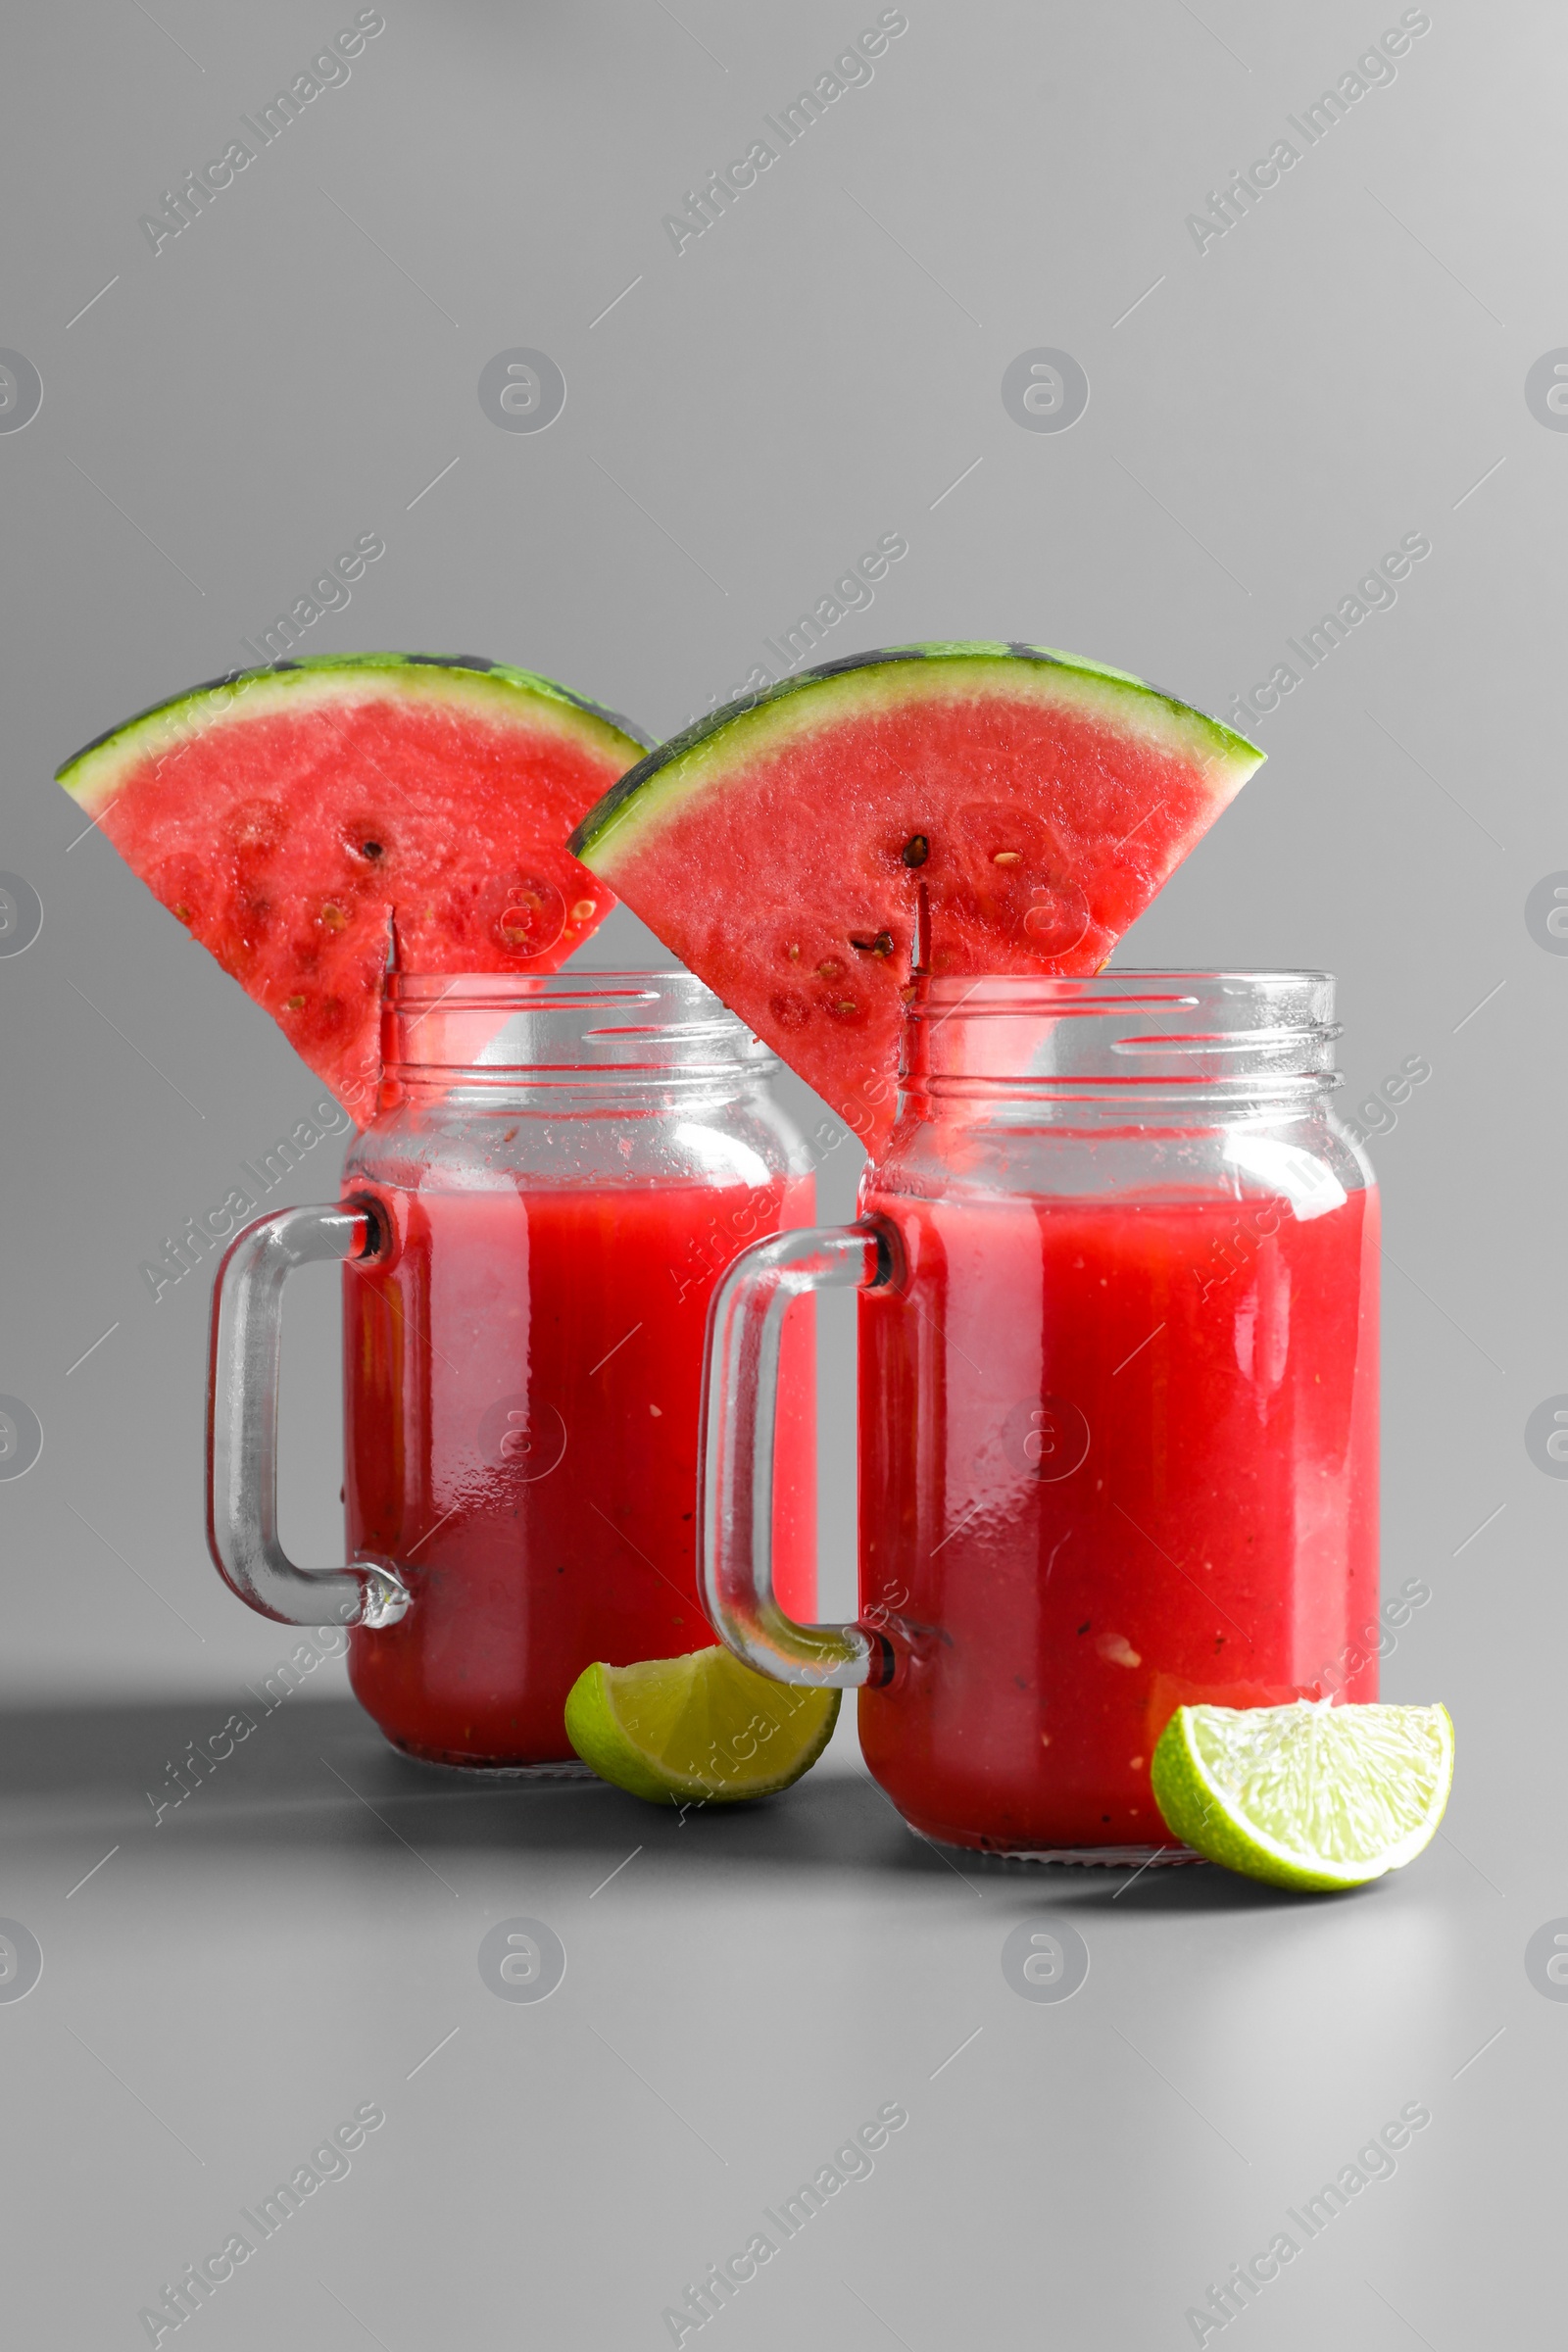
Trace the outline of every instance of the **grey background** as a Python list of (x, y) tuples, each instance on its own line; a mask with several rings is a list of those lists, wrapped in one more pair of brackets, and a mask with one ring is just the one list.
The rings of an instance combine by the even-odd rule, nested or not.
[[(716, 226), (676, 255), (660, 221), (841, 53), (876, 9), (387, 2), (385, 31), (197, 221), (154, 256), (137, 223), (355, 13), (85, 0), (11, 16), (0, 159), (1, 339), (40, 372), (41, 410), (0, 444), (6, 716), (0, 862), (39, 894), (42, 934), (0, 965), (0, 1115), (6, 1193), (0, 1384), (40, 1417), (42, 1458), (1, 1489), (6, 1835), (0, 1907), (43, 1947), (39, 1985), (0, 2015), (10, 2149), (8, 2310), (29, 2339), (98, 2346), (148, 2340), (135, 2315), (364, 2100), (389, 2121), (201, 2315), (210, 2344), (667, 2343), (660, 2314), (887, 2100), (911, 2122), (721, 2318), (734, 2344), (1191, 2343), (1183, 2314), (1410, 2100), (1434, 2123), (1248, 2312), (1252, 2338), (1279, 2346), (1542, 2339), (1565, 2016), (1525, 1976), (1526, 1940), (1563, 1911), (1561, 1484), (1526, 1454), (1527, 1416), (1564, 1390), (1561, 1014), (1568, 965), (1526, 930), (1526, 896), (1568, 861), (1557, 720), (1566, 442), (1526, 407), (1526, 371), (1568, 341), (1560, 229), (1561, 13), (1435, 0), (1431, 29), (1241, 223), (1200, 255), (1184, 223), (1400, 12), (1148, 0), (1110, 10), (910, 0), (908, 30)], [(307, 645), (478, 651), (554, 672), (664, 733), (725, 692), (881, 533), (910, 548), (825, 652), (936, 635), (1016, 635), (1091, 653), (1226, 710), (1406, 532), (1430, 536), (1431, 558), (1255, 730), (1270, 762), (1127, 942), (1121, 963), (1315, 964), (1340, 974), (1349, 1105), (1415, 1055), (1433, 1068), (1371, 1146), (1386, 1197), (1385, 1580), (1432, 1587), (1385, 1671), (1386, 1693), (1452, 1705), (1461, 1762), (1445, 1837), (1405, 1879), (1356, 1898), (1298, 1905), (1203, 1873), (1137, 1881), (958, 1871), (913, 1844), (863, 1779), (848, 1720), (820, 1772), (781, 1804), (681, 1827), (607, 1790), (456, 1793), (382, 1751), (331, 1667), (157, 1829), (145, 1794), (284, 1651), (216, 1582), (200, 1535), (203, 1277), (150, 1300), (136, 1266), (319, 1095), (281, 1038), (147, 896), (49, 781), (60, 759), (144, 703), (229, 666), (341, 547), (375, 530), (388, 550)], [(297, 1286), (288, 1360), (286, 1532), (307, 1558), (337, 1552), (335, 1307), (328, 1277)], [(846, 1319), (824, 1315), (824, 1592), (846, 1607), (852, 1544)], [(1093, 1962), (1070, 2003), (1020, 2001), (1001, 1973), (1005, 1935), (1036, 1908), (1072, 1916)], [(554, 1927), (568, 1968), (547, 2003), (496, 2000), (475, 1965), (485, 1929), (522, 1915)], [(484, 364), (516, 347), (549, 353), (568, 392), (547, 431), (500, 431), (476, 397)], [(1038, 347), (1071, 353), (1092, 394), (1069, 432), (1023, 431), (1002, 404), (1003, 371)], [(590, 959), (638, 961), (647, 940), (617, 913)], [(849, 1212), (850, 1145), (824, 1160), (823, 1213)], [(294, 1196), (333, 1192), (324, 1145)]]

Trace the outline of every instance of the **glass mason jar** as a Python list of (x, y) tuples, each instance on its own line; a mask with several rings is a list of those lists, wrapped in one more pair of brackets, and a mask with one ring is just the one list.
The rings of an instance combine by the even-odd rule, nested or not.
[[(349, 1623), (352, 1688), (392, 1744), (448, 1766), (570, 1770), (563, 1702), (583, 1667), (683, 1653), (712, 1642), (698, 1592), (696, 1533), (701, 1372), (707, 1308), (716, 1278), (752, 1238), (809, 1221), (815, 1195), (806, 1148), (768, 1093), (773, 1058), (698, 980), (673, 972), (593, 976), (388, 975), (378, 1114), (347, 1155), (340, 1208), (288, 1210), (249, 1228), (224, 1258), (215, 1295), (210, 1529), (220, 1570), (250, 1604), (291, 1623)], [(297, 1570), (276, 1542), (275, 1413), (280, 1290), (290, 1266), (318, 1256), (343, 1258), (347, 1570)], [(814, 1436), (811, 1334), (799, 1334), (783, 1369), (779, 1583), (806, 1615), (814, 1607)]]
[[(1376, 1697), (1376, 1650), (1357, 1646), (1378, 1609), (1378, 1204), (1370, 1169), (1332, 1115), (1333, 980), (1319, 973), (1117, 973), (1089, 978), (935, 979), (908, 1011), (898, 1126), (861, 1184), (859, 1223), (753, 1246), (714, 1297), (703, 1535), (709, 1612), (735, 1652), (777, 1680), (859, 1687), (860, 1740), (870, 1770), (914, 1830), (946, 1843), (1043, 1858), (1117, 1861), (1176, 1854), (1150, 1790), (1149, 1757), (1176, 1706)], [(824, 1282), (859, 1284), (859, 1622), (840, 1628), (797, 1625), (768, 1571), (770, 1348), (791, 1298)]]

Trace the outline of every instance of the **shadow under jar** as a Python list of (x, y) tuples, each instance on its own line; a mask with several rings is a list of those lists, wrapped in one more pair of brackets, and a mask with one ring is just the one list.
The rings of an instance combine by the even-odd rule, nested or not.
[[(859, 1734), (868, 1767), (913, 1829), (945, 1843), (1044, 1858), (1118, 1861), (1175, 1852), (1150, 1790), (1149, 1757), (1180, 1703), (1256, 1706), (1308, 1697), (1376, 1698), (1377, 1662), (1355, 1643), (1378, 1607), (1377, 1196), (1367, 1165), (1331, 1114), (1333, 980), (1322, 974), (1120, 973), (1081, 979), (935, 980), (908, 1012), (899, 1125), (861, 1184), (858, 1225), (759, 1245), (732, 1269), (713, 1303), (705, 1536), (709, 1610), (737, 1653), (781, 1680), (860, 1686)], [(766, 1340), (791, 1297), (823, 1282), (859, 1284), (859, 1623), (803, 1628), (767, 1587)]]
[[(347, 1622), (352, 1689), (393, 1745), (426, 1761), (477, 1769), (580, 1773), (563, 1726), (565, 1695), (584, 1667), (683, 1653), (713, 1641), (698, 1592), (696, 1531), (701, 1377), (706, 1312), (716, 1278), (751, 1240), (810, 1220), (815, 1196), (807, 1151), (767, 1090), (773, 1057), (695, 978), (675, 972), (593, 976), (389, 975), (383, 1017), (383, 1075), (376, 1118), (346, 1157), (340, 1209), (287, 1211), (241, 1236), (220, 1276), (214, 1342), (214, 1550), (226, 1577), (253, 1605), (293, 1622)], [(348, 1567), (335, 1573), (295, 1570), (275, 1544), (275, 1474), (256, 1434), (268, 1379), (244, 1371), (246, 1289), (262, 1256), (342, 1256)], [(811, 1332), (791, 1333), (780, 1419), (779, 1580), (805, 1613), (814, 1607), (814, 1416)], [(269, 1331), (275, 1396), (275, 1293)]]

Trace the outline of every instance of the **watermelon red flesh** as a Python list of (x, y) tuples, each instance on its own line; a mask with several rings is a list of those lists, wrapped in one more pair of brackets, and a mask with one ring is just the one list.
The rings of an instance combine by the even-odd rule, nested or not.
[(69, 762), (60, 777), (155, 895), (276, 1021), (309, 1064), (363, 1125), (372, 1113), (378, 1065), (378, 1004), (394, 910), (400, 959), (408, 970), (552, 972), (592, 933), (613, 903), (612, 893), (563, 847), (571, 824), (643, 747), (607, 717), (527, 672), (365, 657), (250, 673), (148, 713)]
[(573, 837), (587, 863), (875, 1149), (891, 1125), (899, 1032), (911, 986), (921, 891), (929, 910), (929, 969), (934, 973), (1093, 973), (1262, 757), (1228, 730), (1120, 673), (1000, 648), (935, 648), (923, 659), (876, 657), (818, 674), (691, 731), (630, 772)]

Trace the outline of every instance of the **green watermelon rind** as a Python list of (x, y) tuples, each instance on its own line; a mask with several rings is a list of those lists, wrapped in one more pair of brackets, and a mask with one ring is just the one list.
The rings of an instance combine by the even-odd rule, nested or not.
[[(996, 641), (935, 641), (871, 651), (816, 666), (732, 702), (689, 726), (634, 765), (602, 797), (569, 837), (568, 847), (583, 863), (609, 880), (618, 857), (723, 771), (733, 772), (744, 758), (763, 757), (802, 726), (822, 725), (827, 691), (835, 681), (847, 680), (840, 708), (845, 716), (908, 699), (899, 680), (899, 665), (914, 662), (968, 672), (967, 686), (980, 693), (1015, 691), (1020, 669), (1030, 666), (1058, 673), (1064, 701), (1179, 751), (1219, 783), (1227, 801), (1264, 760), (1264, 753), (1230, 727), (1129, 672), (1055, 649)], [(813, 715), (781, 710), (809, 689)], [(721, 735), (727, 740), (705, 760), (702, 749)]]
[[(648, 750), (651, 738), (631, 721), (541, 674), (478, 657), (381, 652), (326, 655), (235, 670), (187, 689), (142, 710), (84, 745), (56, 770), (56, 778), (87, 813), (96, 816), (150, 755), (174, 750), (199, 727), (286, 710), (302, 690), (295, 682), (390, 676), (411, 685), (417, 678), (425, 692), (446, 692), (460, 707), (477, 711), (489, 698), (483, 680), (524, 692), (571, 716), (574, 731), (621, 757), (625, 742)], [(606, 745), (603, 730), (621, 740)]]

